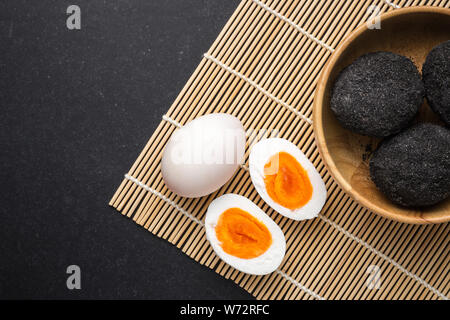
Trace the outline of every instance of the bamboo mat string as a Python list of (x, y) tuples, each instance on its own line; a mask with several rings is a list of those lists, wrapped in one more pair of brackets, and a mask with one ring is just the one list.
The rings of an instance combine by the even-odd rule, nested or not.
[(249, 167), (244, 164), (240, 164), (240, 167), (245, 170), (248, 171), (249, 169)]
[(251, 0), (255, 3), (264, 9), (277, 17), (283, 21), (284, 21), (293, 27), (298, 31), (310, 39), (331, 52), (334, 52), (335, 49), (330, 46), (323, 41), (315, 37), (315, 36), (308, 32), (303, 28), (298, 25), (291, 20), (272, 9), (264, 3), (258, 0)]
[(291, 282), (302, 290), (306, 292), (318, 300), (325, 300), (325, 298), (315, 293), (309, 289), (302, 285), (297, 281), (288, 275), (284, 272), (278, 269), (278, 270), (274, 271), (279, 274), (287, 280)]
[(128, 174), (125, 174), (125, 178), (131, 181), (136, 184), (140, 187), (144, 189), (158, 197), (171, 205), (190, 219), (202, 226), (204, 226), (204, 223), (182, 208), (176, 203), (165, 196), (161, 193), (155, 190), (133, 177)]
[(392, 2), (388, 0), (384, 0), (385, 3), (390, 6), (396, 9), (400, 9), (402, 7), (398, 5), (397, 4), (393, 3)]
[(298, 110), (279, 99), (252, 80), (248, 78), (242, 74), (234, 70), (228, 66), (218, 60), (214, 57), (206, 53), (205, 52), (204, 57), (218, 65), (225, 70), (231, 73), (245, 81), (257, 89), (277, 103), (285, 107), (292, 112), (311, 125), (313, 123), (311, 119), (300, 113)]
[[(140, 187), (150, 192), (175, 208), (180, 212), (193, 221), (198, 224), (204, 227), (204, 223), (188, 212), (182, 208), (176, 203), (157, 191), (148, 186), (137, 179), (125, 173), (125, 178), (131, 181), (136, 184)], [(325, 299), (311, 290), (304, 286), (284, 272), (279, 269), (275, 271), (300, 289), (312, 296), (316, 299), (321, 300), (325, 300)]]
[[(333, 221), (329, 219), (321, 213), (319, 213), (318, 217), (346, 236), (364, 247), (384, 260), (393, 265), (408, 276), (412, 278), (424, 286), (429, 290), (444, 300), (448, 300), (447, 296), (442, 293), (417, 275), (409, 271), (400, 264), (386, 255), (379, 251), (363, 240), (341, 227)], [(180, 211), (185, 215), (199, 224), (203, 226), (204, 224), (198, 219), (183, 209), (175, 203), (157, 191), (149, 187), (143, 183), (127, 174), (124, 176), (126, 178), (148, 191), (154, 194), (170, 204)], [(162, 119), (180, 128), (183, 126), (176, 121), (165, 115), (164, 115)], [(249, 170), (247, 166), (241, 164), (240, 167), (247, 171)], [(309, 289), (306, 288), (301, 290), (303, 290), (309, 293)], [(287, 274), (285, 278), (294, 283), (293, 281), (288, 279)], [(300, 283), (298, 286), (302, 286)], [(315, 295), (310, 293), (311, 295)]]

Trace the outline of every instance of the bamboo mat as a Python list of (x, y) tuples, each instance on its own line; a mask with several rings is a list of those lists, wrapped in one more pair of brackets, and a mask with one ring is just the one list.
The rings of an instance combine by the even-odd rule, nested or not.
[[(312, 107), (315, 85), (321, 70), (334, 49), (350, 32), (369, 19), (368, 6), (378, 5), (381, 13), (402, 7), (424, 5), (450, 7), (450, 0), (398, 1), (393, 2), (380, 0), (360, 1), (331, 0), (318, 1), (243, 0), (240, 4), (200, 63), (127, 174), (109, 204), (151, 232), (175, 245), (190, 257), (243, 287), (258, 299), (448, 299), (450, 295), (450, 256), (449, 251), (450, 223), (431, 225), (410, 225), (387, 220), (368, 211), (349, 198), (335, 183), (325, 168), (315, 145), (312, 126), (305, 119), (312, 119)], [(229, 182), (214, 194), (198, 199), (183, 198), (171, 193), (163, 183), (160, 171), (160, 161), (164, 145), (176, 129), (195, 118), (212, 112), (223, 112), (232, 114), (240, 119), (253, 138), (266, 136), (274, 132), (298, 145), (313, 163), (325, 181), (328, 192), (328, 199), (320, 216), (312, 220), (298, 222), (282, 217), (265, 204), (253, 187), (247, 170), (240, 168)], [(236, 193), (247, 197), (258, 205), (279, 224), (286, 236), (287, 246), (286, 256), (278, 271), (266, 276), (252, 276), (237, 271), (220, 260), (214, 253), (206, 238), (202, 222), (208, 205), (215, 198), (225, 193)]]

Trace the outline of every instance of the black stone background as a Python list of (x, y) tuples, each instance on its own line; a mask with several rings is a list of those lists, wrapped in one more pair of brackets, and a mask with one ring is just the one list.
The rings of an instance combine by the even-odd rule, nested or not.
[[(115, 190), (175, 98), (238, 4), (239, 0), (81, 0), (65, 1), (1, 0), (0, 5), (0, 179), (0, 298), (106, 298), (197, 299), (244, 299), (252, 297), (238, 286), (195, 262), (169, 243), (158, 238), (121, 215), (107, 205)], [(81, 31), (71, 31), (66, 28), (66, 9), (71, 3), (81, 7)], [(66, 285), (66, 267), (73, 264), (81, 267), (81, 290), (67, 290)]]

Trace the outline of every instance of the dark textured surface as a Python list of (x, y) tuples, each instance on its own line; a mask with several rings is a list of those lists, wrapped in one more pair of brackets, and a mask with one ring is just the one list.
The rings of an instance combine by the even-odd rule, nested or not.
[(446, 124), (450, 126), (450, 41), (446, 41), (432, 49), (428, 55), (423, 67), (423, 79), (425, 86), (427, 100), (430, 106)]
[(383, 142), (375, 152), (370, 162), (370, 172), (372, 180), (381, 191), (396, 204), (419, 207), (435, 204), (450, 196), (450, 131), (444, 127), (431, 124), (419, 124)]
[(424, 95), (424, 89), (419, 72), (411, 61), (405, 57), (389, 52), (376, 52), (361, 56), (343, 70), (339, 75), (334, 84), (331, 101), (331, 108), (339, 121), (346, 128), (360, 134), (377, 137), (386, 137), (399, 132), (413, 120), (422, 103)]
[[(195, 262), (164, 240), (159, 239), (107, 206), (108, 201), (176, 96), (237, 5), (239, 1), (199, 0), (181, 0), (159, 1), (138, 0), (120, 1), (79, 0), (75, 2), (81, 9), (81, 30), (71, 31), (66, 28), (66, 9), (73, 1), (33, 1), (5, 0), (0, 2), (0, 98), (1, 162), (0, 287), (0, 298), (168, 298), (205, 299), (250, 298), (249, 294), (236, 285)], [(82, 289), (70, 291), (66, 287), (66, 267), (73, 264), (80, 265)]]

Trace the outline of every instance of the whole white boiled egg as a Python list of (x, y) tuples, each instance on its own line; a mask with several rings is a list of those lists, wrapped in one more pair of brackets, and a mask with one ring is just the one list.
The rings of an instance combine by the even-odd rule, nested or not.
[(214, 113), (197, 118), (175, 131), (167, 143), (162, 156), (161, 169), (163, 179), (168, 188), (178, 195), (191, 198), (205, 196), (215, 191), (225, 184), (233, 175), (238, 167), (243, 162), (246, 140), (244, 129), (239, 119), (231, 115), (222, 113)]
[(237, 269), (243, 272), (256, 275), (261, 275), (268, 274), (276, 270), (283, 260), (286, 249), (286, 244), (284, 234), (277, 224), (254, 203), (245, 197), (235, 194), (225, 194), (211, 202), (208, 208), (205, 221), (206, 236), (216, 254), (225, 262)]
[(256, 190), (263, 200), (271, 207), (282, 215), (295, 220), (301, 220), (310, 219), (318, 216), (325, 203), (327, 195), (327, 191), (324, 182), (314, 166), (297, 146), (287, 140), (279, 138), (268, 138), (260, 141), (252, 147), (249, 158), (249, 168), (251, 179)]

